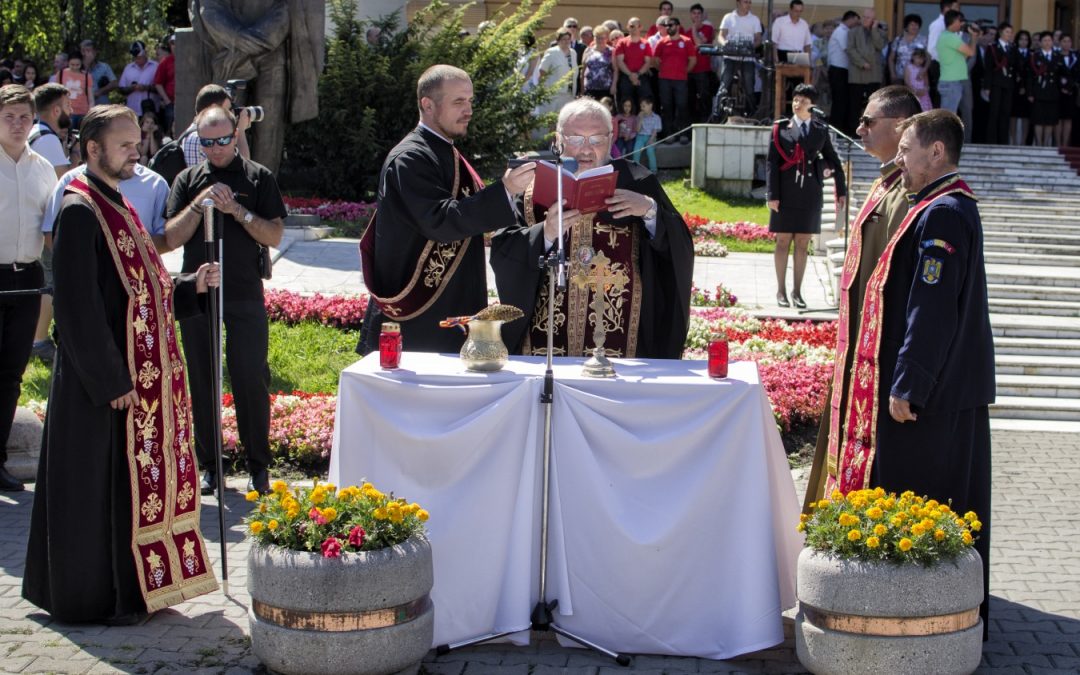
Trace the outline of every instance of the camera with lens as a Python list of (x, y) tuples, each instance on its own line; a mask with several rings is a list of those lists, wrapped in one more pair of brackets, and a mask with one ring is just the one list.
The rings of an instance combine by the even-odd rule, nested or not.
[(247, 81), (243, 79), (235, 79), (226, 81), (225, 88), (232, 102), (240, 107), (233, 108), (237, 116), (246, 110), (252, 123), (261, 122), (265, 117), (265, 112), (263, 106), (242, 106), (247, 87)]

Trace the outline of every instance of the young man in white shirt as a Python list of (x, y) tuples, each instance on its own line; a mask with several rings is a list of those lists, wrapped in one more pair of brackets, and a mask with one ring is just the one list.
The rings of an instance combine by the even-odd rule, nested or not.
[[(743, 95), (743, 103), (741, 113), (748, 114), (753, 104), (754, 71), (755, 61), (753, 54), (741, 54), (749, 47), (755, 50), (761, 43), (763, 30), (760, 20), (750, 12), (752, 0), (737, 0), (735, 10), (724, 16), (721, 22), (718, 42), (726, 53), (721, 57), (720, 74), (720, 87), (717, 95), (721, 98), (728, 96), (735, 73), (739, 74)], [(740, 45), (736, 50), (735, 45)]]
[(70, 160), (59, 135), (62, 120), (69, 120), (72, 112), (68, 90), (64, 85), (57, 83), (49, 83), (36, 88), (33, 94), (34, 104), (38, 114), (36, 123), (30, 133), (28, 141), (31, 148), (51, 163), (58, 179), (70, 168)]
[(828, 42), (828, 77), (831, 96), (830, 123), (850, 135), (855, 135), (846, 95), (848, 82), (849, 62), (847, 51), (849, 31), (859, 23), (860, 17), (856, 11), (848, 10), (843, 16), (841, 22), (834, 31)]
[(951, 10), (960, 11), (960, 4), (959, 0), (939, 0), (940, 14), (928, 27), (927, 50), (931, 59), (927, 72), (930, 88), (931, 100), (935, 107), (940, 107), (940, 96), (937, 85), (940, 77), (940, 64), (938, 60), (937, 41), (941, 34), (946, 29), (945, 20), (945, 13)]
[(805, 9), (802, 0), (791, 0), (789, 7), (789, 12), (786, 16), (776, 19), (772, 27), (772, 37), (775, 63), (787, 63), (787, 53), (801, 51), (809, 54), (811, 50), (812, 36), (808, 23), (800, 17)]
[[(0, 291), (33, 291), (44, 286), (44, 274), (39, 260), (42, 249), (41, 219), (56, 177), (50, 162), (29, 148), (28, 140), (34, 120), (34, 99), (23, 85), (0, 86), (0, 210), (5, 216), (0, 223)], [(21, 491), (24, 485), (4, 468), (7, 458), (6, 447), (21, 389), (22, 376), (30, 356), (41, 301), (35, 292), (24, 295), (0, 296), (0, 328), (3, 338), (0, 348), (0, 491)]]

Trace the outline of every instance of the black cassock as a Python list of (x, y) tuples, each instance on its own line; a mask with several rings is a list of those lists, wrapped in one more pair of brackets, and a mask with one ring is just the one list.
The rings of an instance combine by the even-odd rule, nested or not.
[[(54, 232), (54, 308), (58, 346), (54, 366), (39, 463), (23, 584), (23, 597), (62, 621), (77, 622), (106, 620), (146, 610), (132, 553), (131, 475), (126, 454), (126, 411), (111, 409), (110, 402), (130, 392), (134, 387), (128, 371), (126, 335), (129, 297), (122, 284), (95, 213), (78, 197), (67, 195)], [(193, 275), (183, 276), (175, 286), (174, 313), (189, 316), (200, 311)], [(118, 204), (124, 203), (120, 194), (88, 174), (87, 178)]]
[[(694, 257), (693, 244), (688, 228), (653, 174), (639, 164), (618, 158), (611, 163), (618, 175), (616, 187), (649, 196), (657, 202), (656, 233), (651, 239), (640, 217), (614, 219), (608, 211), (598, 213), (597, 222), (636, 227), (640, 243), (639, 278), (642, 290), (636, 357), (680, 359), (688, 330), (690, 293)], [(521, 222), (496, 234), (492, 243), (491, 261), (501, 302), (522, 308), (526, 317), (503, 325), (504, 340), (512, 353), (520, 353), (526, 331), (531, 325), (534, 311), (547, 311), (545, 307), (536, 307), (543, 277), (548, 273), (540, 268), (538, 261), (545, 253), (543, 230), (545, 209), (536, 206), (534, 213), (536, 224), (531, 226)]]
[[(429, 308), (415, 318), (400, 322), (404, 349), (410, 351), (458, 353), (466, 337), (461, 330), (439, 328), (439, 321), (451, 316), (473, 314), (488, 305), (483, 233), (511, 225), (515, 220), (512, 202), (502, 183), (498, 181), (472, 195), (452, 194), (456, 159), (452, 145), (424, 127), (419, 127), (407, 135), (387, 156), (380, 178), (375, 236), (374, 273), (380, 287), (392, 294), (404, 289), (415, 269), (421, 252), (429, 241), (444, 242), (472, 239), (458, 268), (442, 293)], [(357, 350), (361, 355), (376, 350), (384, 317), (372, 300), (368, 306)], [(461, 184), (468, 185), (467, 173), (461, 171)]]
[(823, 202), (822, 188), (825, 168), (832, 168), (837, 197), (846, 196), (845, 176), (840, 160), (830, 140), (828, 129), (819, 120), (810, 120), (810, 131), (804, 135), (788, 118), (775, 121), (770, 137), (766, 165), (767, 200), (780, 200), (779, 212), (770, 211), (770, 232), (812, 234), (820, 233)]
[[(991, 448), (988, 406), (995, 398), (995, 374), (993, 341), (989, 319), (981, 221), (975, 202), (964, 194), (942, 196), (921, 213), (897, 245), (892, 258), (892, 267), (883, 292), (882, 330), (879, 357), (880, 378), (876, 452), (871, 469), (871, 485), (898, 492), (908, 490), (943, 501), (952, 498), (952, 508), (962, 514), (973, 509), (985, 525), (975, 546), (984, 560), (984, 587), (988, 589), (991, 487)], [(897, 423), (888, 413), (889, 394), (908, 400), (918, 417), (916, 422)], [(926, 195), (941, 183), (936, 180), (919, 195)]]

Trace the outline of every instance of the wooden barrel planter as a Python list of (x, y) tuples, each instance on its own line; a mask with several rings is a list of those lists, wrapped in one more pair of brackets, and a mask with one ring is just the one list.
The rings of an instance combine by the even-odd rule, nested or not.
[(971, 549), (952, 561), (943, 561), (931, 566), (845, 560), (806, 548), (798, 559), (797, 593), (799, 602), (795, 631), (797, 656), (805, 668), (818, 675), (861, 673), (957, 675), (974, 672), (981, 660), (983, 625), (978, 610), (983, 598), (982, 565), (980, 555)]
[(248, 588), (252, 599), (249, 618), (253, 652), (270, 671), (290, 675), (313, 675), (347, 673), (374, 675), (417, 672), (421, 660), (432, 646), (434, 622), (433, 606), (429, 594), (434, 580), (430, 545), (425, 537), (414, 536), (401, 544), (372, 552), (344, 553), (339, 558), (324, 558), (321, 554), (288, 550), (273, 546), (252, 545), (248, 562)]

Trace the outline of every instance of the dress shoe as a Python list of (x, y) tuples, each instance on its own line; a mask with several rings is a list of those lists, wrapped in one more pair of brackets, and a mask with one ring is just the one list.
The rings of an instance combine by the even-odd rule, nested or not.
[(247, 486), (247, 491), (257, 491), (261, 494), (265, 495), (270, 493), (269, 473), (267, 469), (261, 469), (254, 472), (249, 479)]
[(213, 495), (216, 489), (216, 474), (208, 470), (203, 472), (201, 479), (200, 486), (202, 495)]
[(807, 305), (800, 295), (796, 294), (792, 294), (791, 298), (792, 302), (796, 308), (801, 309), (806, 309)]
[(23, 482), (17, 479), (8, 472), (4, 467), (0, 466), (0, 491), (7, 491), (11, 492), (24, 490), (24, 486)]
[(56, 351), (55, 345), (50, 338), (45, 340), (35, 341), (32, 347), (31, 355), (37, 357), (46, 362), (51, 363), (54, 359)]
[(790, 306), (787, 296), (785, 292), (780, 292), (776, 294), (776, 299), (778, 306), (785, 308)]

